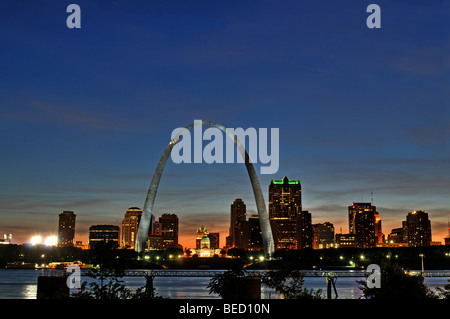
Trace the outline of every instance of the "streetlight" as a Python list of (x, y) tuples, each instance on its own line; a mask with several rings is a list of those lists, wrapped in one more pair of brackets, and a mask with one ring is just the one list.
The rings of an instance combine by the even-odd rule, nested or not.
[(421, 256), (422, 271), (422, 275), (424, 275), (424, 261), (423, 263), (424, 254), (419, 254), (420, 258)]

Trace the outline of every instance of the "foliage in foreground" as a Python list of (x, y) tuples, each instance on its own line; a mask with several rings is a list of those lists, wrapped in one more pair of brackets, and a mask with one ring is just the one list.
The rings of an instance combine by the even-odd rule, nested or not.
[[(267, 276), (264, 276), (261, 280), (262, 285), (275, 290), (279, 294), (281, 298), (288, 299), (322, 299), (322, 292), (320, 289), (316, 291), (312, 289), (303, 288), (304, 280), (304, 274), (299, 270), (285, 265), (282, 268), (268, 271)], [(232, 298), (239, 298), (240, 289), (239, 282), (247, 276), (247, 272), (238, 265), (237, 265), (228, 271), (214, 276), (211, 280), (208, 286), (210, 293), (216, 293), (225, 299)]]
[(386, 300), (411, 299), (429, 299), (438, 298), (438, 295), (430, 290), (424, 283), (424, 277), (419, 275), (410, 275), (404, 272), (404, 270), (397, 264), (392, 265), (390, 262), (385, 262), (381, 267), (381, 288), (369, 288), (365, 280), (357, 281), (365, 299)]

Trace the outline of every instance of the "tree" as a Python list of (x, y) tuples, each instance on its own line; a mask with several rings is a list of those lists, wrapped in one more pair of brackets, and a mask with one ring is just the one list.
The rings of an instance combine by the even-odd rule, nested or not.
[(406, 274), (398, 264), (390, 265), (392, 264), (386, 260), (381, 267), (381, 288), (369, 288), (366, 281), (357, 281), (365, 299), (385, 300), (408, 299), (428, 299), (438, 297), (424, 284), (424, 277), (420, 275), (412, 275)]
[(438, 287), (436, 288), (437, 290), (438, 297), (444, 299), (450, 300), (450, 280), (448, 280), (449, 284), (445, 285), (444, 288)]
[(215, 293), (219, 295), (225, 299), (237, 299), (239, 296), (239, 280), (245, 277), (245, 272), (242, 267), (241, 264), (236, 262), (232, 265), (231, 269), (223, 273), (216, 274), (211, 280), (207, 288), (209, 288), (209, 293)]
[(312, 289), (303, 288), (304, 282), (304, 274), (298, 269), (287, 266), (276, 270), (271, 270), (266, 274), (268, 275), (263, 277), (262, 282), (265, 286), (273, 289), (280, 294), (281, 297), (285, 299), (322, 299), (322, 290), (320, 289), (316, 291)]

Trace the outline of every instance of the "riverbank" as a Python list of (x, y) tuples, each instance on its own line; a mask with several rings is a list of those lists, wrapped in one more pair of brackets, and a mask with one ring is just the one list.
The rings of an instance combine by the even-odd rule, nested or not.
[(335, 248), (315, 250), (311, 249), (297, 250), (277, 250), (270, 261), (266, 260), (262, 251), (238, 251), (234, 250), (233, 255), (216, 256), (207, 258), (195, 256), (190, 257), (183, 254), (183, 251), (163, 250), (146, 252), (145, 256), (139, 258), (134, 250), (124, 249), (84, 250), (72, 247), (57, 247), (10, 245), (1, 245), (0, 250), (0, 268), (12, 267), (21, 268), (33, 268), (45, 267), (50, 264), (60, 264), (77, 262), (80, 264), (95, 267), (106, 260), (120, 264), (121, 268), (134, 269), (140, 268), (151, 269), (165, 268), (170, 269), (228, 269), (236, 263), (255, 269), (265, 269), (278, 262), (293, 264), (302, 269), (328, 269), (332, 270), (347, 269), (364, 269), (371, 264), (382, 264), (386, 261), (397, 264), (404, 269), (422, 269), (422, 264), (425, 270), (446, 270), (450, 262), (450, 246), (408, 247), (399, 247), (393, 248), (387, 247), (366, 249), (350, 248)]

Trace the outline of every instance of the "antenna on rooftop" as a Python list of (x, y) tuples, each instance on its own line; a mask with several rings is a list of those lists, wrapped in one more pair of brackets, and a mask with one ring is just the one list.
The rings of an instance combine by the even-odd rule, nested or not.
[(373, 192), (371, 192), (371, 205), (373, 205)]

